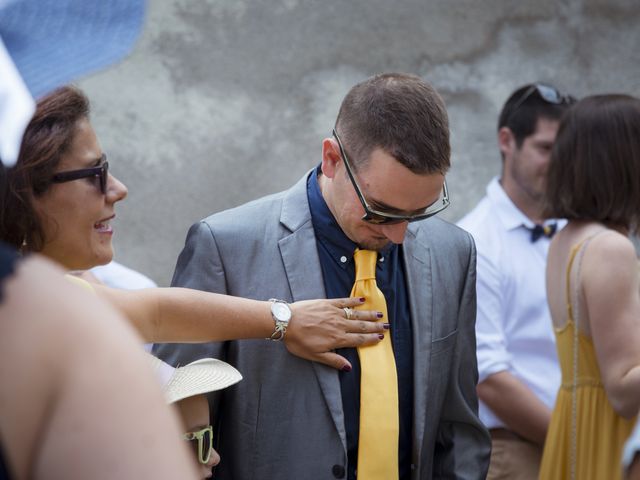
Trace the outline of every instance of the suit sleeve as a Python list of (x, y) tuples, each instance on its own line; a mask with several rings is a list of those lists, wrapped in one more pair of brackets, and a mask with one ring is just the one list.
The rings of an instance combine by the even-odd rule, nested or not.
[(433, 472), (433, 479), (485, 479), (488, 469), (491, 444), (488, 432), (478, 417), (478, 400), (476, 390), (478, 378), (476, 354), (475, 324), (476, 310), (476, 250), (473, 241), (469, 235), (469, 252), (466, 276), (462, 290), (458, 314), (458, 332), (453, 359), (453, 363), (435, 446)]
[[(224, 269), (217, 245), (212, 230), (206, 222), (202, 221), (193, 225), (188, 232), (185, 246), (178, 259), (171, 286), (196, 289), (206, 291), (227, 294)], [(224, 359), (225, 342), (214, 342), (210, 343), (186, 344), (175, 343), (155, 344), (152, 353), (174, 366), (183, 365), (204, 357)]]

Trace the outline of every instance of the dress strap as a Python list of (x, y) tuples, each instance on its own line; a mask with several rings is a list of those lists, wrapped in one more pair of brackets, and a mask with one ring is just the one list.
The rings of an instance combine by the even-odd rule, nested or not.
[(586, 239), (579, 243), (572, 246), (570, 252), (569, 260), (566, 271), (566, 286), (565, 290), (566, 292), (565, 296), (567, 304), (567, 317), (568, 321), (573, 322), (573, 311), (571, 298), (570, 281), (571, 273), (574, 261), (577, 253), (586, 241)]
[(93, 293), (96, 293), (94, 288), (92, 284), (89, 282), (75, 275), (68, 273), (66, 274), (65, 275), (65, 279), (71, 283), (73, 283)]
[[(576, 256), (581, 250), (580, 257), (581, 257), (592, 239), (608, 229), (602, 229), (591, 235), (585, 239), (571, 247), (566, 273), (566, 282), (565, 295), (567, 306), (568, 321), (574, 321), (574, 312), (571, 294), (571, 274)], [(576, 295), (575, 302), (579, 301)]]
[[(577, 398), (578, 376), (578, 367), (579, 357), (578, 353), (579, 343), (578, 332), (580, 319), (579, 308), (579, 282), (582, 259), (588, 245), (593, 238), (607, 229), (602, 229), (572, 247), (566, 273), (566, 292), (568, 317), (567, 322), (573, 322), (573, 371), (572, 394), (571, 434), (570, 457), (570, 480), (576, 480), (577, 449)], [(571, 283), (570, 281), (573, 264), (577, 255), (577, 265), (575, 291), (575, 297), (576, 305), (574, 318), (573, 303), (571, 297)]]

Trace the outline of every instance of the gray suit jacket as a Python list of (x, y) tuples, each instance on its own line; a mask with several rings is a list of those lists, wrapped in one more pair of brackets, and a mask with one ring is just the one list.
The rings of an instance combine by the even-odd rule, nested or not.
[[(405, 262), (414, 340), (414, 380), (413, 479), (448, 478), (485, 479), (491, 440), (477, 416), (475, 333), (475, 246), (470, 235), (455, 226), (436, 218), (410, 224), (404, 244)], [(306, 361), (289, 354), (282, 343), (263, 340), (245, 340), (221, 343), (156, 345), (155, 352), (170, 363), (181, 364), (206, 356), (223, 358), (243, 372), (244, 380), (220, 393), (212, 402), (212, 415), (218, 429), (218, 449), (222, 459), (216, 470), (216, 479), (317, 480), (343, 478), (347, 463), (345, 430), (338, 372), (328, 367)], [(289, 190), (213, 215), (191, 227), (173, 278), (173, 285), (265, 300), (273, 297), (293, 301), (326, 297), (307, 197), (306, 176)]]

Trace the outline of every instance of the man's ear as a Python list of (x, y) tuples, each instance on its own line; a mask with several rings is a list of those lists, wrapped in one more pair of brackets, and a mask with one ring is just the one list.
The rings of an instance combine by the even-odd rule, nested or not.
[(512, 153), (517, 148), (515, 136), (509, 127), (501, 127), (498, 132), (498, 146), (503, 158), (509, 157)]
[(322, 143), (322, 162), (321, 167), (323, 175), (329, 178), (334, 178), (337, 170), (342, 160), (339, 147), (337, 141), (332, 138), (325, 138)]

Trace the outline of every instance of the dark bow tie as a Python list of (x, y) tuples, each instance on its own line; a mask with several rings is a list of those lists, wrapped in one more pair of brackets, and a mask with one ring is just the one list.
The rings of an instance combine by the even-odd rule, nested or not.
[(525, 227), (531, 232), (531, 237), (530, 239), (532, 243), (537, 241), (543, 236), (550, 238), (556, 233), (557, 227), (557, 223), (553, 223), (545, 225), (536, 224), (533, 228), (529, 227)]

